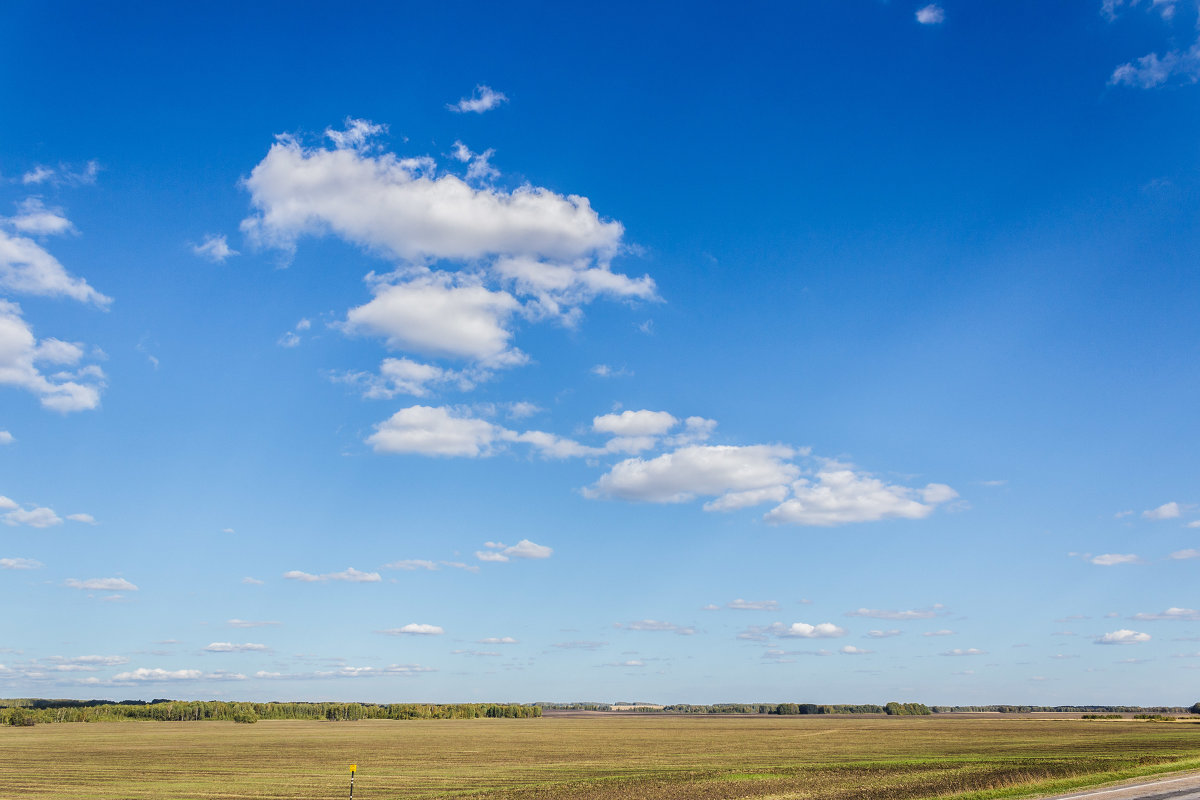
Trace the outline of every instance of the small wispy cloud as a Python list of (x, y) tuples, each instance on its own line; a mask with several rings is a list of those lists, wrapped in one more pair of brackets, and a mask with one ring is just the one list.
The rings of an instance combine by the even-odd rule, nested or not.
[(78, 579), (70, 578), (65, 581), (65, 586), (82, 590), (101, 591), (137, 591), (138, 587), (132, 583), (122, 578), (102, 578)]
[(458, 113), (482, 113), (491, 110), (508, 101), (507, 97), (502, 93), (494, 90), (488, 86), (480, 84), (476, 86), (474, 93), (469, 97), (461, 98), (456, 104), (450, 104), (446, 107)]
[(936, 4), (929, 4), (919, 9), (915, 15), (918, 22), (923, 25), (931, 25), (944, 23), (945, 17), (945, 13), (943, 8)]
[(240, 254), (229, 246), (225, 235), (215, 235), (211, 234), (206, 236), (201, 243), (191, 245), (192, 251), (197, 255), (217, 263), (222, 263), (230, 257)]
[(297, 570), (292, 570), (284, 573), (283, 578), (303, 582), (315, 582), (338, 581), (361, 583), (371, 583), (383, 580), (378, 572), (365, 572), (349, 566), (346, 570), (340, 572), (320, 574), (312, 574)]
[(650, 619), (646, 619), (625, 623), (615, 623), (613, 627), (626, 630), (649, 632), (669, 632), (681, 635), (691, 635), (696, 633), (696, 628), (688, 626), (683, 626), (668, 622)]

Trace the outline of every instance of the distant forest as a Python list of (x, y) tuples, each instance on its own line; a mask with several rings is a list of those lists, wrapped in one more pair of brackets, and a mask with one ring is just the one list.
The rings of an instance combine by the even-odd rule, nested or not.
[(719, 714), (796, 715), (880, 714), (903, 716), (921, 716), (946, 713), (985, 712), (1013, 713), (1056, 712), (1099, 714), (1139, 713), (1143, 714), (1200, 713), (1200, 702), (1192, 706), (1154, 707), (1091, 705), (1083, 706), (982, 705), (978, 706), (929, 706), (920, 703), (852, 704), (770, 703), (681, 704), (652, 707), (648, 704), (619, 704), (599, 703), (559, 703), (507, 704), (485, 703), (444, 704), (405, 703), (383, 704), (347, 702), (272, 702), (180, 701), (165, 699), (123, 701), (21, 698), (0, 700), (0, 725), (25, 726), (44, 723), (121, 721), (126, 720), (171, 721), (223, 720), (250, 724), (259, 720), (312, 720), (349, 721), (371, 719), (411, 720), (428, 719), (537, 718), (545, 711), (618, 711), (624, 713), (690, 715)]
[(219, 720), (248, 723), (260, 720), (314, 720), (347, 721), (370, 719), (410, 720), (417, 719), (531, 718), (541, 716), (542, 709), (532, 705), (480, 703), (458, 704), (424, 704), (414, 703), (386, 704), (327, 702), (273, 702), (179, 701), (156, 699), (151, 701), (59, 700), (26, 698), (0, 701), (0, 724), (23, 726), (41, 723), (118, 721), (124, 720), (185, 721)]

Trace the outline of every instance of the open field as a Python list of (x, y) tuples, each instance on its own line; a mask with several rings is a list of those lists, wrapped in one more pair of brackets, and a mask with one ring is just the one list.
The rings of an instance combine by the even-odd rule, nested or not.
[(0, 797), (84, 800), (339, 798), (347, 795), (348, 764), (357, 763), (356, 799), (472, 797), (548, 800), (787, 798), (917, 798), (972, 793), (977, 797), (1069, 789), (1097, 782), (1179, 769), (1200, 769), (1200, 724), (1065, 719), (913, 717), (834, 718), (817, 716), (763, 717), (566, 716), (519, 720), (504, 719), (352, 722), (265, 721), (250, 725), (221, 722), (166, 723), (142, 722), (42, 725), (0, 730)]

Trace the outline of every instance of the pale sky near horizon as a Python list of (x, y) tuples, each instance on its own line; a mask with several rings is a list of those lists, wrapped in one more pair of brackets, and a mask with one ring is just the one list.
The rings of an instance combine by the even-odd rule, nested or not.
[(812, 0), (737, 6), (610, 3), (591, 11), (554, 4), (212, 4), (191, 8), (15, 1), (0, 12), (0, 697), (872, 703), (876, 702), (1191, 705), (1200, 672), (1200, 505), (1196, 410), (1200, 405), (1200, 13), (1194, 0), (979, 3)]

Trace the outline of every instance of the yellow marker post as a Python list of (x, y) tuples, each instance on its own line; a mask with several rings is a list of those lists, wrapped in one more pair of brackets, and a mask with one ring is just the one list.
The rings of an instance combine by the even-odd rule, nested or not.
[(351, 800), (353, 800), (354, 792), (354, 780), (357, 767), (356, 763), (355, 764), (350, 765), (350, 796)]

